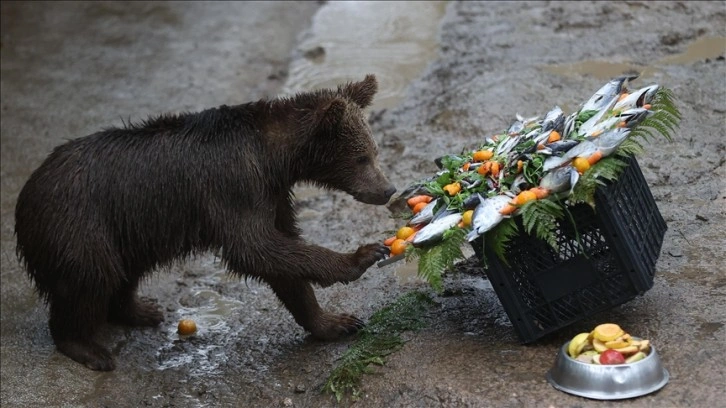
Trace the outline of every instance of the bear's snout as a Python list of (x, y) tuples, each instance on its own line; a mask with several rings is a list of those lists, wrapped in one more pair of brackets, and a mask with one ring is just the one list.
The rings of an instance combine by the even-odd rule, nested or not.
[(397, 190), (393, 185), (390, 185), (384, 189), (377, 191), (372, 191), (358, 192), (357, 194), (353, 194), (353, 196), (356, 200), (366, 204), (379, 205), (386, 205), (391, 197)]
[(390, 198), (397, 190), (395, 186), (391, 185), (389, 187), (384, 193), (386, 196), (386, 203)]

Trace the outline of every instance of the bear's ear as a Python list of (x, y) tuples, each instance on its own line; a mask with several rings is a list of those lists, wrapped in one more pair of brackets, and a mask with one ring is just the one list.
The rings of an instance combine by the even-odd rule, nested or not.
[(367, 74), (363, 81), (354, 83), (350, 83), (341, 88), (341, 93), (357, 104), (362, 109), (368, 107), (372, 103), (373, 97), (376, 93), (378, 89), (377, 81), (375, 75)]

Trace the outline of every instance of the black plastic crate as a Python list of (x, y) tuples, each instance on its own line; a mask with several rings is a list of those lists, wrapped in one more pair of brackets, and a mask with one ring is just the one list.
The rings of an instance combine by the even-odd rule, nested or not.
[[(488, 277), (518, 335), (524, 343), (530, 343), (548, 334), (599, 312), (624, 303), (649, 290), (653, 284), (655, 267), (667, 226), (660, 213), (636, 160), (630, 157), (628, 166), (615, 182), (599, 187), (595, 195), (596, 206), (595, 211), (588, 205), (580, 204), (569, 208), (577, 228), (577, 233), (566, 215), (558, 225), (557, 238), (559, 249), (555, 250), (546, 243), (523, 232), (511, 241), (506, 254), (509, 265), (504, 264), (490, 248), (484, 248)], [(472, 246), (481, 260), (482, 241), (480, 237)]]

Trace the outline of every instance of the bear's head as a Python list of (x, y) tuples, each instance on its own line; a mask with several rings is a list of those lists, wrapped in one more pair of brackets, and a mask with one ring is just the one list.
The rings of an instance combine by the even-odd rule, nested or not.
[(377, 90), (377, 82), (375, 76), (367, 75), (363, 81), (339, 86), (337, 91), (317, 93), (316, 106), (310, 114), (312, 143), (308, 144), (309, 152), (305, 155), (310, 161), (307, 165), (307, 179), (323, 187), (337, 189), (348, 193), (360, 202), (379, 205), (386, 204), (396, 190), (381, 170), (378, 163), (378, 150), (367, 120), (362, 111), (370, 105)]

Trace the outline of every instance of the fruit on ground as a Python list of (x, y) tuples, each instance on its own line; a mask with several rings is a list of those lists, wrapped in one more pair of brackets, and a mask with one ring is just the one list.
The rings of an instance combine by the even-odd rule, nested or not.
[(196, 324), (193, 320), (189, 319), (184, 319), (179, 322), (178, 327), (178, 333), (182, 335), (189, 335), (195, 333), (197, 329)]

